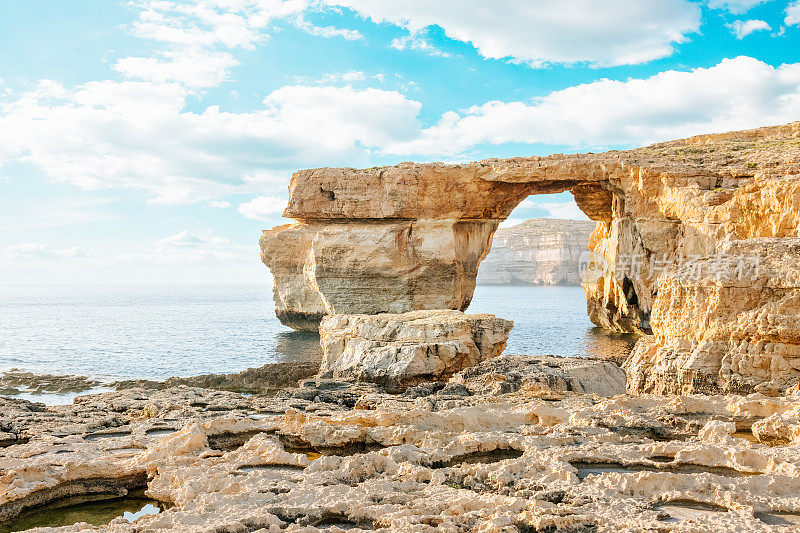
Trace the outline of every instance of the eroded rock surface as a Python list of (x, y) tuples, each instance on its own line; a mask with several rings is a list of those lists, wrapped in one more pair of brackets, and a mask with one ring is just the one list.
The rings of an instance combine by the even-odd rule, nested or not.
[(757, 238), (729, 242), (722, 245), (716, 255), (693, 261), (663, 277), (653, 314), (654, 335), (640, 340), (625, 367), (631, 379), (631, 390), (661, 393), (679, 393), (683, 391), (718, 391), (748, 392), (754, 389), (774, 394), (796, 385), (800, 374), (800, 238)]
[[(403, 163), (395, 166), (361, 170), (329, 168), (301, 171), (292, 176), (289, 205), (284, 215), (299, 220), (298, 224), (267, 231), (261, 239), (262, 259), (274, 271), (277, 312), (286, 325), (313, 328), (325, 314), (397, 312), (434, 308), (465, 309), (471, 298), (478, 264), (486, 256), (494, 229), (527, 195), (571, 191), (579, 207), (597, 224), (589, 243), (588, 275), (584, 281), (589, 316), (596, 325), (616, 331), (654, 333), (657, 338), (641, 341), (653, 345), (672, 335), (651, 314), (660, 296), (658, 277), (674, 271), (688, 261), (713, 256), (725, 242), (759, 238), (800, 238), (800, 122), (787, 125), (689, 138), (626, 151), (525, 158), (495, 159), (459, 165)], [(713, 369), (734, 353), (715, 351), (716, 361), (698, 366), (698, 377), (685, 382), (679, 376), (684, 352), (698, 339), (674, 337), (681, 350), (658, 350), (658, 357), (676, 372), (662, 372), (649, 380), (672, 380), (664, 389), (723, 390)], [(739, 348), (746, 357), (763, 355), (759, 343), (771, 343), (758, 329)], [(749, 312), (771, 305), (772, 295), (766, 289), (748, 306)], [(651, 388), (646, 377), (630, 381), (640, 391)], [(797, 340), (782, 340), (783, 345), (798, 346)], [(656, 371), (657, 365), (649, 364), (636, 367)], [(786, 384), (800, 377), (793, 369)], [(467, 222), (470, 231), (458, 230)], [(416, 240), (417, 229), (425, 237)]]
[[(73, 406), (43, 408), (29, 402), (0, 400), (4, 419), (27, 443), (0, 448), (0, 516), (7, 520), (60, 494), (110, 497), (143, 486), (147, 495), (168, 505), (161, 513), (129, 522), (121, 518), (102, 526), (76, 525), (56, 531), (175, 532), (239, 531), (304, 532), (362, 530), (418, 532), (643, 531), (675, 532), (692, 531), (796, 531), (800, 510), (800, 397), (746, 396), (616, 396), (608, 398), (561, 389), (561, 380), (541, 381), (542, 366), (560, 372), (559, 358), (492, 358), (444, 383), (421, 384), (395, 396), (370, 383), (313, 381), (270, 397), (183, 387), (154, 392), (134, 389), (79, 398)], [(492, 374), (522, 385), (505, 391), (487, 386)]]
[(488, 314), (467, 314), (457, 311), (417, 311), (400, 314), (358, 315), (329, 315), (323, 319), (320, 327), (321, 343), (324, 352), (320, 376), (336, 378), (348, 377), (399, 387), (426, 380), (447, 378), (457, 372), (499, 355), (505, 346), (514, 323)]
[(322, 317), (329, 314), (358, 314), (401, 313), (414, 310), (441, 309), (465, 310), (471, 302), (479, 263), (488, 252), (491, 238), (500, 221), (442, 220), (399, 220), (389, 219), (351, 223), (336, 221), (302, 223), (279, 227), (265, 232), (261, 239), (261, 256), (274, 275), (274, 298), (277, 316), (285, 325), (302, 330), (317, 330)]
[(597, 224), (591, 221), (552, 219), (530, 219), (511, 227), (499, 229), (495, 232), (490, 252), (482, 262), (478, 271), (477, 283), (492, 285), (577, 285), (581, 284), (580, 265), (581, 256), (587, 254), (589, 239)]

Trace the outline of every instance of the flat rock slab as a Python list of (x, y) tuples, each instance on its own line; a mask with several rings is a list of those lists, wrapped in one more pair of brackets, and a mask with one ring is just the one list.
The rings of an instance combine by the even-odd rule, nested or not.
[(403, 387), (427, 380), (445, 379), (462, 370), (499, 355), (505, 347), (513, 322), (487, 314), (465, 314), (459, 311), (436, 310), (432, 311), (417, 311), (400, 314), (358, 315), (332, 315), (324, 318), (320, 326), (321, 343), (324, 352), (320, 376), (330, 378), (348, 378), (379, 383), (389, 387)]
[(473, 393), (487, 395), (498, 395), (522, 390), (533, 392), (541, 391), (551, 393), (570, 391), (607, 397), (624, 394), (626, 387), (626, 376), (624, 371), (612, 362), (570, 357), (513, 355), (505, 354), (499, 357), (486, 361), (474, 367), (465, 369), (452, 377), (449, 382), (466, 386)]

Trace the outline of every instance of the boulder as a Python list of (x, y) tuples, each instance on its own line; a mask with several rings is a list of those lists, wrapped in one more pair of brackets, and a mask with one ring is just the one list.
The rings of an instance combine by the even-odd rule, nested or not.
[(504, 354), (499, 357), (485, 361), (478, 365), (459, 372), (450, 379), (451, 383), (464, 385), (473, 393), (487, 395), (494, 395), (511, 393), (523, 390), (538, 394), (570, 392), (593, 394), (603, 397), (609, 397), (626, 393), (626, 373), (617, 365), (611, 362), (572, 357), (512, 355)]
[(428, 380), (443, 380), (457, 372), (499, 355), (505, 347), (513, 322), (487, 314), (468, 314), (450, 310), (417, 311), (400, 314), (356, 315), (329, 315), (323, 319), (320, 326), (321, 343), (324, 354), (319, 376), (329, 378), (348, 378), (379, 383), (388, 387), (404, 387)]

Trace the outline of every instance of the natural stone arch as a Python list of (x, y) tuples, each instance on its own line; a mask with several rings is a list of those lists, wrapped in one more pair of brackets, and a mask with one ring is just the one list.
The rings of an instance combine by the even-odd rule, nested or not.
[[(324, 314), (370, 314), (427, 309), (465, 309), (471, 300), (479, 263), (488, 252), (497, 227), (526, 196), (571, 190), (579, 207), (598, 224), (588, 244), (596, 259), (595, 277), (584, 282), (588, 314), (594, 323), (607, 329), (648, 333), (652, 327), (654, 335), (638, 348), (627, 366), (653, 378), (632, 381), (639, 390), (677, 389), (731, 390), (732, 383), (750, 383), (768, 360), (783, 368), (800, 341), (786, 340), (786, 333), (774, 340), (788, 347), (778, 360), (767, 354), (757, 364), (747, 357), (764, 352), (763, 345), (733, 349), (731, 334), (702, 329), (716, 308), (693, 308), (681, 331), (672, 332), (661, 317), (680, 315), (683, 303), (672, 301), (693, 291), (671, 290), (666, 298), (659, 298), (658, 276), (676, 271), (685, 258), (708, 258), (728, 242), (757, 237), (797, 238), (800, 227), (800, 122), (789, 125), (717, 135), (706, 135), (619, 152), (489, 160), (459, 165), (405, 163), (372, 169), (326, 168), (295, 172), (291, 180), (289, 203), (284, 215), (299, 222), (265, 231), (261, 239), (262, 259), (273, 272), (276, 312), (284, 323), (298, 329), (314, 329)], [(787, 284), (774, 293), (791, 298), (775, 309), (793, 309), (796, 288)], [(750, 241), (740, 248), (756, 255), (770, 253), (768, 245)], [(754, 310), (764, 303), (750, 292), (746, 303)], [(782, 255), (800, 253), (800, 246), (782, 249)], [(749, 342), (763, 333), (741, 333)], [(687, 277), (675, 277), (684, 288)]]
[[(489, 251), (496, 227), (528, 196), (571, 191), (577, 204), (589, 218), (598, 222), (598, 236), (610, 232), (615, 204), (619, 210), (623, 201), (607, 176), (599, 161), (577, 166), (572, 155), (551, 167), (559, 173), (548, 180), (546, 158), (495, 160), (459, 165), (403, 163), (395, 166), (366, 169), (329, 168), (298, 171), (291, 179), (289, 204), (284, 214), (301, 222), (267, 231), (261, 239), (262, 258), (274, 273), (276, 312), (283, 323), (297, 329), (315, 329), (324, 314), (368, 314), (442, 308), (465, 310), (471, 301), (479, 264)], [(599, 325), (623, 331), (638, 330), (640, 311), (616, 304), (617, 291), (591, 288), (589, 316)], [(603, 302), (593, 303), (594, 294), (603, 294)], [(609, 308), (616, 310), (609, 319)]]

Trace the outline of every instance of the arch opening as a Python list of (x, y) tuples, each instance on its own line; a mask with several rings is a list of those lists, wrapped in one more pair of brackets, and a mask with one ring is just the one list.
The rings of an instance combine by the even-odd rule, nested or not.
[[(573, 186), (559, 192), (530, 195), (521, 200), (494, 234), (490, 250), (478, 268), (476, 287), (469, 312), (496, 314), (515, 321), (506, 353), (514, 353), (604, 357), (620, 361), (628, 356), (638, 336), (620, 333), (601, 328), (591, 322), (586, 301), (589, 296), (582, 285), (583, 270), (589, 265), (590, 247), (594, 233), (606, 233), (610, 225), (613, 202), (613, 194), (601, 186)], [(635, 296), (633, 287), (627, 289)]]

